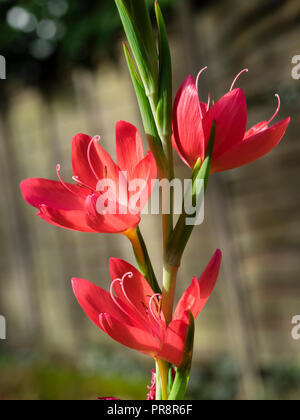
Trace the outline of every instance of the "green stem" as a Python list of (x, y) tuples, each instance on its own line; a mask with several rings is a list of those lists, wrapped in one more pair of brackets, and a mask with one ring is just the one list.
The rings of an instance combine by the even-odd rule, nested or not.
[(162, 396), (163, 400), (168, 400), (168, 378), (169, 364), (166, 362), (160, 359), (157, 359), (157, 365), (159, 369), (161, 381), (161, 386)]
[(167, 326), (172, 320), (174, 302), (176, 283), (177, 275), (179, 267), (169, 265), (169, 264), (165, 263), (163, 269), (163, 280), (162, 303), (162, 308), (165, 318)]
[[(160, 175), (160, 179), (167, 178), (171, 182), (174, 178), (174, 170), (173, 149), (171, 141), (171, 134), (167, 134), (163, 133), (157, 117), (156, 100), (154, 95), (148, 95), (148, 98), (153, 117), (157, 130), (157, 132), (164, 149), (165, 166), (163, 170)], [(173, 230), (173, 224), (174, 202), (174, 193), (172, 188), (170, 194), (170, 214), (162, 214), (162, 226), (163, 234), (164, 252), (166, 252), (168, 242)], [(162, 198), (164, 203), (164, 196), (163, 198)]]
[(147, 248), (142, 235), (138, 226), (136, 229), (131, 229), (125, 232), (124, 231), (125, 236), (129, 239), (132, 245), (137, 262), (142, 273), (147, 280), (152, 289), (156, 293), (161, 293), (161, 291), (155, 275), (154, 271), (148, 252)]
[(161, 400), (162, 398), (162, 394), (161, 381), (159, 368), (157, 360), (155, 365), (156, 371), (156, 392), (155, 399), (157, 400)]

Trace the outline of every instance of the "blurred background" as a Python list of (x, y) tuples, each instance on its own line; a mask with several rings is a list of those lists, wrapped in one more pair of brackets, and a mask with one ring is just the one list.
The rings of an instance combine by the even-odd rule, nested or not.
[[(124, 37), (113, 0), (48, 0), (18, 1), (0, 0), (1, 29), (0, 54), (6, 58), (6, 80), (0, 80), (0, 174), (2, 182), (0, 237), (0, 314), (7, 318), (7, 340), (0, 340), (0, 399), (95, 399), (99, 396), (113, 395), (123, 399), (145, 399), (152, 364), (149, 359), (115, 343), (98, 330), (87, 318), (73, 296), (70, 281), (72, 276), (83, 277), (105, 288), (109, 286), (108, 260), (111, 255), (135, 263), (129, 244), (121, 235), (86, 234), (63, 230), (47, 224), (35, 216), (35, 211), (23, 201), (19, 188), (20, 180), (30, 177), (56, 178), (55, 165), (60, 162), (64, 179), (71, 179), (70, 141), (76, 133), (100, 134), (108, 151), (115, 155), (114, 124), (122, 118), (142, 128), (136, 100), (122, 53), (121, 42)], [(298, 0), (224, 0), (206, 1), (160, 0), (169, 30), (174, 72), (174, 94), (188, 73), (195, 75), (206, 64), (209, 68), (201, 79), (200, 94), (204, 99), (210, 91), (215, 100), (227, 92), (236, 74), (247, 66), (250, 71), (237, 82), (247, 96), (249, 125), (270, 118), (276, 108), (275, 92), (280, 94), (282, 102), (279, 118), (292, 116), (292, 122), (282, 143), (267, 156), (245, 167), (214, 176), (210, 183), (205, 205), (205, 223), (196, 229), (185, 255), (178, 283), (178, 294), (185, 289), (194, 275), (198, 277), (216, 248), (223, 249), (223, 265), (217, 286), (209, 303), (197, 321), (195, 351), (189, 397), (195, 399), (237, 399), (241, 398), (300, 399), (300, 340), (292, 340), (292, 317), (300, 313), (300, 220), (299, 171), (300, 149), (300, 81), (292, 78), (292, 57), (300, 54), (300, 9)], [(160, 217), (145, 216), (141, 225), (157, 274), (161, 271)], [(176, 156), (177, 175), (184, 176), (188, 173)]]

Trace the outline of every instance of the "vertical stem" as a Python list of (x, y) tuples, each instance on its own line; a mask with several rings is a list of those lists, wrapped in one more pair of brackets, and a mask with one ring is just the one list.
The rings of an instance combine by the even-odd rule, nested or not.
[[(148, 95), (149, 102), (159, 137), (162, 143), (165, 152), (166, 162), (166, 166), (164, 169), (165, 175), (170, 182), (174, 177), (174, 170), (173, 149), (171, 139), (171, 134), (163, 133), (160, 125), (157, 119), (156, 104), (155, 97), (152, 95)], [(170, 213), (165, 215), (163, 210), (162, 219), (163, 239), (164, 245), (164, 253), (166, 250), (167, 244), (170, 236), (173, 230), (173, 219), (174, 197), (174, 193), (171, 189), (170, 194)], [(164, 197), (163, 198), (163, 202), (165, 202)]]
[[(170, 237), (173, 231), (173, 225), (174, 203), (174, 191), (172, 187), (170, 190), (170, 213), (162, 216), (166, 218), (165, 223), (164, 247), (164, 251), (166, 251), (166, 248)], [(168, 180), (171, 182), (174, 178), (174, 169), (173, 148), (171, 142), (171, 136), (169, 135), (164, 137), (164, 143), (166, 146), (166, 153), (168, 164)], [(164, 203), (164, 198), (163, 201)]]
[(157, 359), (157, 365), (159, 369), (161, 381), (162, 393), (163, 400), (168, 400), (168, 374), (169, 368), (168, 363), (160, 359)]
[(161, 400), (162, 398), (162, 392), (161, 381), (159, 368), (157, 360), (156, 362), (156, 367), (155, 365), (156, 371), (156, 392), (155, 399), (157, 400)]
[(165, 318), (167, 325), (171, 322), (172, 319), (174, 302), (176, 284), (176, 280), (179, 267), (172, 266), (166, 263), (165, 262), (163, 270), (163, 280), (162, 303), (162, 308)]
[(160, 293), (160, 288), (157, 281), (151, 261), (148, 253), (147, 248), (140, 230), (138, 226), (136, 229), (130, 229), (123, 233), (130, 241), (132, 245), (137, 262), (142, 273), (147, 280), (151, 287), (155, 293)]

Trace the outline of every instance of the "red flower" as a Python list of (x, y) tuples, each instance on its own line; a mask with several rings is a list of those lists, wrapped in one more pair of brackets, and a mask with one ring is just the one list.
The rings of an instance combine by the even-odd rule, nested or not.
[(188, 76), (181, 86), (176, 96), (173, 113), (173, 144), (183, 161), (189, 166), (193, 168), (198, 158), (204, 159), (213, 121), (216, 120), (216, 131), (211, 172), (218, 172), (238, 167), (254, 161), (267, 153), (280, 142), (290, 121), (290, 117), (270, 127), (269, 126), (279, 111), (280, 105), (280, 98), (276, 95), (279, 102), (278, 107), (273, 117), (268, 121), (262, 121), (246, 132), (247, 116), (247, 110), (244, 92), (240, 89), (233, 89), (235, 83), (241, 72), (234, 81), (229, 92), (210, 108), (209, 103), (200, 102), (198, 95), (198, 80), (200, 75), (207, 68), (203, 68), (199, 74), (196, 83), (192, 76)]
[(155, 400), (156, 398), (156, 372), (152, 369), (151, 371), (152, 375), (151, 382), (150, 386), (147, 386), (149, 392), (148, 392), (147, 396), (147, 400)]
[(110, 270), (112, 281), (109, 293), (86, 280), (76, 278), (72, 280), (73, 288), (77, 300), (91, 320), (101, 329), (117, 342), (151, 356), (156, 359), (162, 359), (170, 362), (176, 366), (180, 365), (188, 323), (188, 315), (186, 311), (190, 310), (195, 319), (205, 305), (214, 287), (219, 271), (221, 260), (221, 252), (217, 251), (199, 279), (194, 278), (191, 284), (182, 296), (177, 306), (171, 322), (167, 327), (161, 308), (160, 302), (161, 296), (154, 293), (148, 283), (138, 270), (123, 260), (117, 259), (110, 259)]
[[(140, 212), (145, 205), (152, 191), (152, 179), (156, 178), (157, 169), (153, 155), (149, 152), (144, 156), (142, 141), (137, 129), (132, 125), (121, 120), (116, 126), (116, 137), (117, 165), (99, 143), (99, 137), (92, 138), (83, 134), (79, 134), (74, 137), (72, 144), (72, 151), (73, 179), (77, 184), (64, 183), (60, 175), (60, 166), (56, 165), (59, 181), (34, 178), (22, 181), (21, 190), (25, 200), (31, 205), (39, 209), (38, 215), (46, 221), (60, 227), (79, 231), (90, 232), (121, 233), (138, 225), (140, 221)], [(114, 210), (110, 212), (99, 211), (99, 204), (103, 205), (103, 210), (109, 207)], [(139, 179), (143, 185), (138, 191), (134, 183)]]

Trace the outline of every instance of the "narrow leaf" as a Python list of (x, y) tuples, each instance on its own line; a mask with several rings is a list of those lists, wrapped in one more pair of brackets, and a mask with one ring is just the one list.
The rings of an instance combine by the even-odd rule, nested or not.
[(159, 53), (159, 89), (158, 96), (157, 119), (162, 136), (170, 141), (172, 126), (172, 80), (171, 57), (168, 39), (165, 22), (161, 10), (157, 1), (155, 3), (155, 10), (158, 29)]
[(144, 127), (146, 133), (150, 148), (155, 158), (157, 165), (159, 173), (163, 172), (166, 165), (166, 161), (161, 142), (159, 137), (151, 108), (149, 102), (148, 98), (139, 75), (129, 51), (125, 43), (124, 42), (123, 46), (126, 59), (131, 77), (134, 88), (136, 94), (141, 115)]
[(170, 394), (168, 400), (183, 400), (186, 392), (189, 381), (193, 352), (194, 338), (194, 332), (195, 328), (193, 315), (190, 310), (188, 313), (189, 319), (189, 324), (186, 335), (184, 348), (183, 353), (183, 358), (181, 364), (178, 366), (173, 386)]
[(146, 49), (142, 41), (140, 33), (138, 28), (134, 21), (133, 17), (130, 14), (128, 9), (124, 3), (124, 0), (115, 0), (125, 32), (134, 57), (146, 91), (146, 95), (155, 95), (157, 91), (156, 83), (154, 78), (152, 72), (151, 60), (150, 60)]
[(141, 39), (148, 53), (152, 70), (153, 75), (158, 76), (158, 57), (155, 38), (153, 29), (147, 4), (146, 0), (124, 0), (132, 17), (133, 17), (135, 26), (137, 27), (140, 33)]

